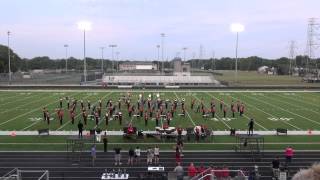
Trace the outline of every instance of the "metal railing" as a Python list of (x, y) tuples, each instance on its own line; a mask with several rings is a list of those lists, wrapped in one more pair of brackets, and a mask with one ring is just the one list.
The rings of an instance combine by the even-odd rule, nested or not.
[(22, 174), (29, 173), (38, 173), (40, 174), (39, 178), (36, 179), (39, 180), (49, 180), (49, 171), (47, 170), (21, 170), (17, 168), (14, 168), (14, 169), (5, 174), (4, 176), (0, 177), (0, 180), (22, 180), (23, 178)]
[[(221, 179), (226, 180), (233, 179), (242, 180), (246, 180), (248, 179), (248, 175), (247, 177), (242, 170), (212, 170), (210, 167), (203, 172), (199, 174), (198, 175), (191, 178), (190, 180), (201, 180), (209, 178), (212, 180), (219, 180)], [(237, 174), (233, 177), (229, 176), (230, 177), (224, 177), (222, 174), (222, 173), (226, 173), (227, 171), (229, 175), (230, 174), (232, 173)], [(221, 172), (221, 176), (220, 174)]]

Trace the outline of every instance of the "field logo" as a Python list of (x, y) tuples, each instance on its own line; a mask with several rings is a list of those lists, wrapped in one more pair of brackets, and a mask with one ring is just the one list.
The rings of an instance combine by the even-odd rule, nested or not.
[(218, 118), (220, 119), (216, 118), (212, 118), (210, 119), (217, 122), (221, 121), (225, 121), (228, 122), (232, 120), (235, 120), (237, 118)]
[(272, 117), (267, 118), (272, 121), (289, 121), (293, 119), (294, 118), (279, 117), (281, 118)]
[[(31, 117), (33, 118), (28, 118), (31, 122), (35, 122), (43, 120), (43, 118), (35, 117)], [(50, 121), (54, 120), (53, 116), (52, 118), (51, 116)]]

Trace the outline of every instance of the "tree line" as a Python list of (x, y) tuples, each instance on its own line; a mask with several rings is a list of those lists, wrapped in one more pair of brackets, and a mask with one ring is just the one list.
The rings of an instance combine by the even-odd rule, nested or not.
[[(291, 60), (292, 66), (293, 67), (316, 69), (320, 68), (320, 59), (311, 60), (306, 56), (298, 55), (294, 60), (284, 57), (277, 59), (267, 59), (255, 56), (243, 58), (238, 58), (238, 69), (245, 71), (254, 71), (263, 66), (273, 67), (277, 69), (278, 74), (289, 74), (289, 65)], [(11, 59), (11, 72), (23, 71), (27, 71), (37, 69), (48, 69), (52, 70), (61, 69), (65, 69), (66, 59), (52, 59), (48, 56), (36, 57), (30, 59), (22, 58), (17, 54), (10, 49)], [(224, 57), (223, 58), (207, 59), (192, 59), (187, 61), (191, 66), (192, 69), (217, 70), (231, 70), (235, 69), (235, 58)], [(7, 46), (0, 45), (0, 73), (8, 73), (8, 50)], [(68, 65), (68, 69), (76, 71), (83, 71), (83, 60), (71, 57), (67, 59)], [(86, 60), (87, 68), (89, 70), (101, 70), (101, 59), (96, 59), (88, 57)], [(118, 63), (128, 62), (127, 61), (113, 62), (107, 59), (103, 61), (104, 69), (111, 69), (112, 65), (115, 68)], [(173, 61), (164, 62), (164, 68), (167, 69), (173, 68)], [(157, 61), (151, 61), (157, 64)]]

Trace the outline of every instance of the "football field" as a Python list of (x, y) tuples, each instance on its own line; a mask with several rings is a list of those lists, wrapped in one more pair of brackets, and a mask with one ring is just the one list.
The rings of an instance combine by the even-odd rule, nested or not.
[[(274, 91), (275, 92), (260, 91), (193, 91), (189, 91), (130, 91), (131, 97), (131, 104), (135, 105), (141, 94), (147, 99), (151, 95), (154, 101), (157, 99), (157, 95), (163, 100), (178, 101), (178, 106), (170, 126), (186, 128), (198, 125), (204, 125), (215, 131), (229, 130), (230, 128), (234, 128), (238, 130), (246, 130), (248, 122), (250, 118), (255, 118), (255, 130), (266, 131), (278, 128), (285, 128), (289, 130), (320, 130), (320, 92)], [(52, 131), (58, 130), (60, 131), (77, 130), (77, 122), (82, 119), (79, 101), (83, 100), (85, 106), (89, 100), (92, 106), (98, 106), (98, 101), (102, 100), (102, 116), (98, 126), (102, 129), (113, 130), (121, 130), (123, 125), (124, 126), (130, 122), (139, 129), (146, 130), (154, 130), (155, 124), (155, 112), (149, 121), (147, 126), (145, 126), (143, 117), (134, 117), (129, 118), (127, 108), (124, 102), (121, 101), (121, 111), (123, 115), (123, 122), (122, 127), (117, 120), (110, 119), (107, 127), (103, 116), (107, 112), (106, 103), (110, 99), (117, 108), (118, 106), (118, 100), (122, 97), (127, 95), (128, 91), (92, 91), (1, 91), (0, 94), (0, 131), (29, 131), (48, 128)], [(204, 118), (201, 112), (196, 112), (197, 107), (202, 98), (204, 105), (209, 112), (212, 99), (216, 105), (216, 114), (214, 118), (208, 112), (208, 117)], [(66, 98), (78, 100), (78, 107), (76, 108), (75, 125), (71, 124)], [(245, 112), (242, 117), (236, 112), (233, 118), (230, 106), (233, 100), (234, 105), (239, 101), (243, 103), (245, 107)], [(62, 97), (64, 113), (63, 125), (60, 126), (56, 112), (59, 107), (59, 102)], [(46, 106), (50, 114), (50, 126), (43, 120), (42, 108)], [(186, 113), (185, 117), (177, 115), (181, 113), (180, 101), (185, 100)], [(220, 102), (222, 99), (227, 107), (226, 117), (223, 117), (223, 111), (220, 110)], [(95, 125), (95, 121), (88, 118), (88, 124), (84, 129), (92, 129)], [(195, 100), (194, 110), (190, 108), (192, 99)], [(161, 121), (162, 124), (166, 122)]]

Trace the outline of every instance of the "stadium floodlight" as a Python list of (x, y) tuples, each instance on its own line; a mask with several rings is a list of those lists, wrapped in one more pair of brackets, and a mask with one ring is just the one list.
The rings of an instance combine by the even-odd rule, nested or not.
[(158, 70), (160, 70), (160, 58), (159, 60), (160, 55), (159, 57), (160, 51), (160, 45), (156, 45), (157, 51), (157, 56), (158, 66), (157, 64), (158, 68), (157, 66)]
[(105, 47), (100, 47), (101, 51), (101, 71), (103, 75), (104, 73), (104, 63), (103, 65), (104, 57), (104, 51)]
[(244, 31), (245, 29), (244, 25), (243, 25), (239, 23), (232, 23), (230, 27), (230, 30), (235, 33), (236, 33), (236, 45), (235, 54), (236, 58), (235, 65), (235, 82), (237, 82), (238, 76), (238, 41), (239, 33)]
[(68, 49), (69, 45), (67, 44), (64, 45), (65, 49), (65, 54), (66, 58), (65, 56), (66, 60), (65, 68), (66, 74), (68, 69), (67, 63), (68, 57)]
[(182, 49), (184, 53), (184, 61), (186, 61), (186, 51), (188, 48), (187, 47), (183, 47)]
[(112, 72), (114, 76), (114, 48), (118, 46), (116, 44), (112, 44), (108, 46), (111, 47), (112, 55)]
[(82, 30), (84, 33), (84, 72), (83, 70), (84, 74), (84, 84), (86, 84), (87, 76), (86, 61), (86, 40), (85, 35), (86, 37), (86, 31), (90, 31), (91, 29), (91, 23), (87, 21), (82, 21), (78, 22), (78, 29)]
[(243, 32), (245, 30), (244, 25), (243, 25), (239, 23), (232, 23), (230, 27), (230, 29), (231, 31), (236, 33)]
[(79, 22), (78, 23), (78, 28), (81, 30), (86, 31), (90, 31), (92, 29), (91, 22), (85, 21), (81, 21)]

